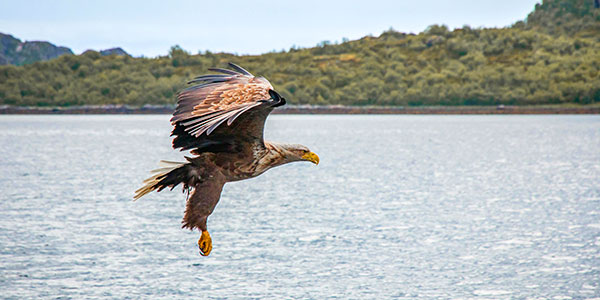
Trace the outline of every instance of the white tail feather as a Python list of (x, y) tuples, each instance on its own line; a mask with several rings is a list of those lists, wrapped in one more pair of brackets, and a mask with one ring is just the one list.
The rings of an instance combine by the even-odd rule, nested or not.
[(170, 167), (178, 167), (184, 164), (185, 163), (180, 162), (168, 161), (162, 160), (159, 162), (159, 166), (163, 168)]
[(156, 189), (155, 185), (160, 181), (159, 178), (167, 174), (173, 170), (184, 165), (186, 163), (167, 161), (162, 160), (158, 163), (161, 168), (150, 171), (155, 175), (148, 178), (143, 181), (144, 186), (135, 191), (134, 200), (135, 201), (145, 195), (155, 190)]

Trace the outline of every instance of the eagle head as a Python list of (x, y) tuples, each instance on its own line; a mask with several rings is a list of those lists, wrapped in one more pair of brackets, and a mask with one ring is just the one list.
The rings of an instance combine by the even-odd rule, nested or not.
[(285, 158), (286, 162), (303, 161), (308, 161), (318, 165), (320, 160), (318, 155), (311, 151), (306, 146), (298, 144), (280, 144), (278, 148), (281, 152), (281, 153)]

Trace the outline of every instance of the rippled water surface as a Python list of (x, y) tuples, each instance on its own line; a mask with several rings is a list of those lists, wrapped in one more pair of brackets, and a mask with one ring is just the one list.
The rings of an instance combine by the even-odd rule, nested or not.
[(169, 116), (0, 116), (0, 298), (222, 298), (233, 299), (262, 298), (343, 299), (431, 298), (520, 299), (532, 298), (577, 299), (600, 298), (600, 116), (271, 116), (268, 122), (266, 139), (305, 144), (322, 157), (320, 166), (299, 162), (274, 169), (257, 178), (225, 185), (221, 200), (209, 222), (214, 248), (209, 257), (201, 257), (197, 250), (198, 233), (179, 228), (186, 198), (179, 190), (154, 193), (132, 203), (133, 192), (161, 159), (182, 160), (183, 153), (171, 150)]

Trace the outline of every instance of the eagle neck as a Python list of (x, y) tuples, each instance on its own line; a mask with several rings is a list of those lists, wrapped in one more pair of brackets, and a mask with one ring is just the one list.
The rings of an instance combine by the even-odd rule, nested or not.
[(265, 141), (265, 150), (258, 153), (257, 158), (256, 173), (260, 174), (271, 168), (284, 164), (287, 162), (284, 148), (280, 145), (276, 143), (272, 143)]

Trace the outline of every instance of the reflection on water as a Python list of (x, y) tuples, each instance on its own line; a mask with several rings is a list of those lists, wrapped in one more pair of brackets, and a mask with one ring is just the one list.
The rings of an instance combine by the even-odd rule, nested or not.
[(91, 297), (138, 298), (370, 298), (465, 298), (500, 299), (537, 297), (563, 299), (600, 297), (600, 120), (599, 116), (271, 116), (267, 128), (267, 139), (305, 144), (321, 157), (321, 165), (295, 163), (272, 170), (257, 178), (226, 185), (220, 203), (209, 221), (214, 247), (210, 257), (199, 257), (196, 244), (198, 233), (180, 229), (185, 197), (179, 191), (154, 193), (136, 202), (131, 201), (135, 189), (161, 159), (182, 160), (182, 153), (171, 150), (169, 116), (0, 116), (0, 287), (7, 298), (87, 298)]

